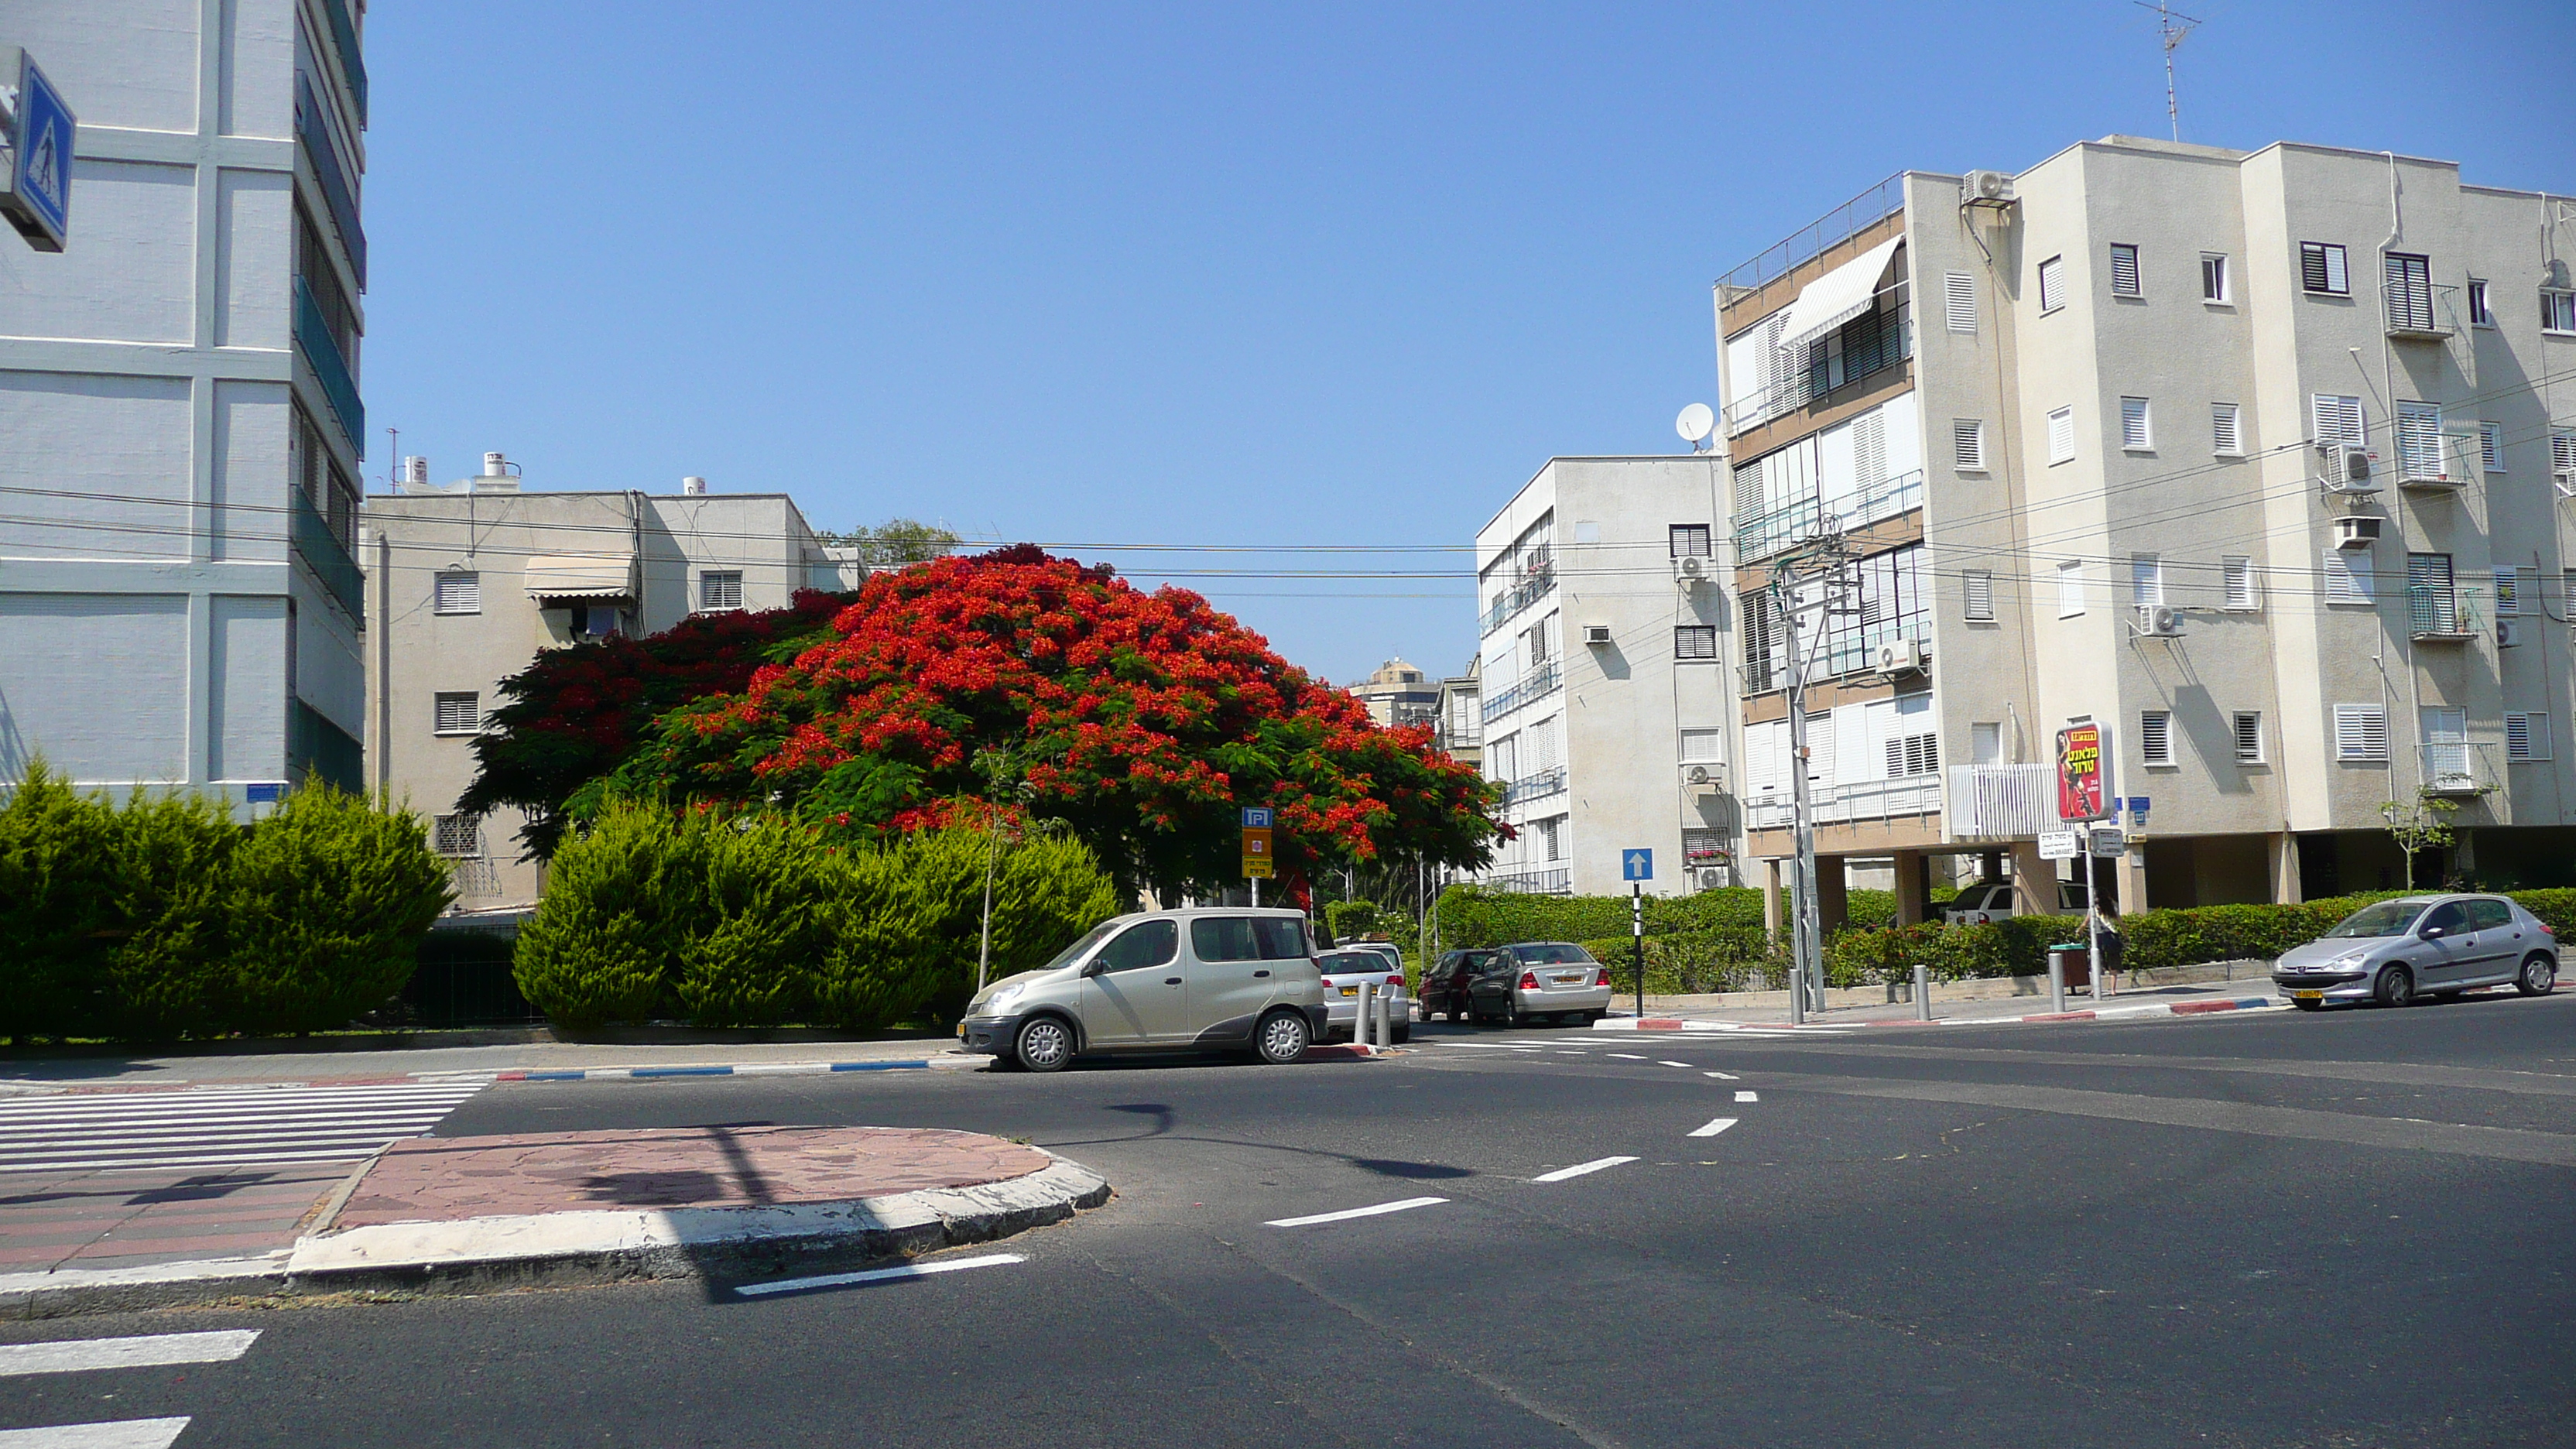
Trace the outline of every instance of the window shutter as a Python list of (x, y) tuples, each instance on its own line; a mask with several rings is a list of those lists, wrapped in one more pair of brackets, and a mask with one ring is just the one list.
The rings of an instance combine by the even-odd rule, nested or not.
[(2321, 444), (2337, 444), (2349, 447), (2367, 447), (2366, 427), (2359, 397), (2318, 394), (2312, 398), (2315, 440)]
[(439, 574), (435, 579), (434, 612), (441, 614), (471, 614), (480, 613), (479, 574), (474, 572), (450, 571)]
[(1686, 660), (1712, 659), (1717, 658), (1716, 631), (1714, 626), (1698, 625), (1685, 625), (1674, 628), (1675, 658)]
[(2116, 295), (2138, 296), (2142, 292), (2137, 247), (2133, 244), (2111, 244), (2112, 290)]
[(1971, 621), (1985, 622), (1994, 620), (1993, 577), (1991, 571), (1971, 571), (1965, 574), (1965, 617)]
[(2147, 765), (2168, 765), (2172, 763), (2170, 731), (2170, 711), (2143, 711), (2140, 718), (2140, 740), (2142, 759)]
[(1874, 489), (1887, 480), (1886, 418), (1883, 409), (1874, 409), (1853, 421), (1852, 435), (1858, 484), (1865, 491)]
[(2494, 422), (2481, 422), (2479, 426), (2481, 463), (2482, 470), (2489, 473), (2502, 473), (2506, 471), (2504, 459), (2501, 425)]
[(2387, 725), (2384, 706), (2372, 704), (2336, 704), (2334, 708), (2335, 747), (2337, 760), (2354, 761), (2386, 761), (2388, 757)]
[(2322, 244), (2303, 242), (2301, 246), (2301, 268), (2303, 289), (2310, 292), (2323, 292), (2329, 290), (2325, 260), (2325, 250)]
[(2375, 602), (2375, 575), (2370, 566), (2370, 556), (2368, 550), (2328, 550), (2324, 556), (2325, 598), (2328, 604), (2366, 604)]
[(2242, 763), (2260, 763), (2263, 758), (2261, 718), (2260, 712), (2240, 711), (2233, 715), (2233, 730), (2237, 762)]
[(2128, 450), (2146, 450), (2151, 448), (2151, 437), (2149, 399), (2125, 396), (2121, 399), (2122, 447)]
[(1945, 275), (1945, 303), (1947, 329), (1953, 333), (1973, 334), (1976, 330), (1975, 293), (1973, 279), (1968, 273), (1950, 272)]
[(2447, 472), (2443, 458), (2441, 411), (2437, 405), (2400, 402), (2397, 407), (2397, 435), (2403, 477), (2409, 480), (2447, 481)]
[(2060, 408), (2047, 414), (2047, 431), (2051, 464), (2071, 461), (2075, 454), (2075, 435), (2071, 408)]
[(2062, 257), (2052, 257), (2040, 263), (2038, 271), (2040, 306), (2043, 313), (2052, 312), (2063, 305)]
[(2493, 569), (2495, 592), (2495, 613), (2499, 616), (2517, 616), (2522, 612), (2518, 570), (2509, 566), (2500, 566)]
[(2081, 561), (2067, 561), (2058, 564), (2057, 571), (2058, 605), (2060, 618), (2079, 616), (2085, 612), (2082, 566)]
[(2428, 259), (2422, 256), (2385, 254), (2383, 259), (2389, 320), (2392, 326), (2419, 331), (2429, 331), (2433, 325), (2433, 319)]
[(2507, 758), (2513, 762), (2527, 762), (2532, 759), (2529, 716), (2522, 713), (2507, 712), (2504, 717)]
[(2212, 403), (2213, 452), (2222, 456), (2240, 456), (2243, 451), (2239, 405), (2232, 403)]
[(478, 694), (472, 692), (454, 693), (441, 692), (434, 695), (434, 729), (441, 734), (471, 733), (479, 731), (481, 723)]
[(2223, 562), (2224, 593), (2225, 607), (2232, 609), (2251, 609), (2257, 606), (2251, 557), (2243, 556), (2225, 556)]
[(2133, 604), (2138, 607), (2152, 607), (2165, 603), (2160, 555), (2138, 554), (2132, 556)]
[(1959, 471), (1983, 471), (1986, 466), (1984, 453), (1981, 420), (1957, 419), (1954, 423), (1954, 464)]
[(2566, 430), (2553, 431), (2551, 442), (2553, 474), (2561, 479), (2576, 480), (2576, 431)]

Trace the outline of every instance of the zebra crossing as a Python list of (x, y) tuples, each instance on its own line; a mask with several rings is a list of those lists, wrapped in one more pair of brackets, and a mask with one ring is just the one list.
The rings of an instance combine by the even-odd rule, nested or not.
[(0, 1173), (197, 1167), (357, 1160), (398, 1139), (427, 1133), (454, 1108), (490, 1084), (488, 1073), (451, 1079), (382, 1085), (249, 1087), (84, 1095), (65, 1094), (0, 1101)]
[[(109, 1371), (163, 1366), (229, 1363), (242, 1357), (261, 1334), (259, 1330), (216, 1331), (0, 1345), (0, 1378)], [(0, 1430), (0, 1449), (169, 1449), (192, 1422), (189, 1415), (172, 1415)]]

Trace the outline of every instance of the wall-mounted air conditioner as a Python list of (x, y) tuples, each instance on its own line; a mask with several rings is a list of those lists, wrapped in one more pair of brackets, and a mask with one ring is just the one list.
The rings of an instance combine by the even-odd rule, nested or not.
[(2523, 624), (2519, 620), (2504, 619), (2496, 621), (2496, 643), (2498, 648), (2518, 647), (2523, 641)]
[(2136, 612), (2135, 632), (2142, 637), (2167, 638), (2180, 638), (2184, 633), (2182, 616), (2178, 610), (2166, 605), (2140, 605)]
[(1705, 867), (1690, 872), (1694, 884), (1703, 889), (1721, 889), (1725, 883), (1725, 873), (1722, 867)]
[(1613, 642), (1612, 629), (1608, 624), (1596, 624), (1583, 625), (1582, 640), (1588, 646), (1608, 646)]
[(1677, 585), (1686, 589), (1714, 578), (1714, 559), (1696, 554), (1671, 558), (1673, 576)]
[(1968, 172), (1963, 179), (1963, 189), (1968, 204), (2000, 205), (2010, 203), (2015, 199), (2014, 178), (2008, 174), (1990, 170), (1977, 170)]
[(1930, 657), (1929, 641), (1911, 637), (1900, 637), (1882, 642), (1874, 650), (1875, 672), (1888, 675), (1919, 671), (1927, 667)]
[(2385, 520), (2376, 516), (2347, 516), (2333, 519), (2335, 544), (2338, 549), (2366, 549), (2380, 541)]
[(1703, 791), (1722, 791), (1724, 786), (1723, 764), (1691, 764), (1682, 767), (1683, 784), (1691, 789)]
[(2374, 454), (2368, 450), (2334, 443), (2321, 443), (2316, 446), (2319, 457), (2319, 476), (2323, 487), (2330, 492), (2349, 494), (2363, 494), (2377, 492), (2381, 485), (2376, 475)]

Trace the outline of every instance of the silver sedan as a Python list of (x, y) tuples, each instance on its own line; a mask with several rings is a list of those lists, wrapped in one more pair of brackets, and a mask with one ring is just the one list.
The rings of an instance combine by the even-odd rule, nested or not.
[(2403, 896), (2358, 909), (2318, 939), (2283, 953), (2271, 976), (2298, 1009), (2315, 1010), (2330, 1002), (2372, 1001), (2401, 1007), (2426, 994), (2447, 998), (2470, 989), (2511, 984), (2524, 995), (2546, 995), (2554, 986), (2559, 949), (2552, 928), (2507, 898), (2484, 895)]

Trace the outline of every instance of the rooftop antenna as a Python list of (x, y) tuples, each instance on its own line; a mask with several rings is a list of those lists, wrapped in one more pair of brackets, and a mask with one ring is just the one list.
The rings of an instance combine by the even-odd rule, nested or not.
[(2195, 18), (2172, 11), (2164, 0), (2151, 5), (2145, 0), (2132, 0), (2141, 7), (2158, 15), (2167, 82), (2169, 120), (2174, 141), (2179, 141), (2178, 107), (2175, 88), (2173, 54), (2190, 30), (2203, 22)]

